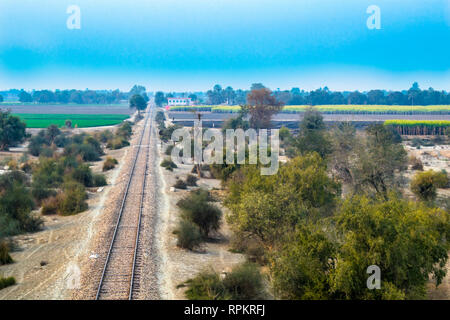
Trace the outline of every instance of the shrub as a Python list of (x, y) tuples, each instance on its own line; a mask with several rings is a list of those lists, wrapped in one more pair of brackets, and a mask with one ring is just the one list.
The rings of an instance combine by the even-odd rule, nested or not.
[(216, 231), (220, 228), (220, 224), (222, 213), (220, 209), (214, 205), (209, 203), (209, 192), (204, 193), (206, 192), (192, 192), (185, 198), (179, 201), (177, 205), (181, 210), (183, 214), (183, 218), (194, 223), (199, 227), (201, 232), (204, 237), (208, 237), (211, 231)]
[(245, 263), (232, 268), (234, 269), (222, 279), (218, 273), (212, 270), (203, 271), (194, 278), (184, 282), (188, 288), (185, 293), (186, 297), (190, 300), (246, 300), (261, 299), (265, 297), (263, 282), (258, 266), (250, 263)]
[(230, 273), (224, 278), (223, 283), (226, 290), (231, 297), (232, 300), (249, 300), (262, 298), (263, 288), (263, 280), (257, 265), (250, 263), (245, 263), (234, 267), (231, 273)]
[(7, 278), (0, 278), (0, 290), (5, 288), (16, 284), (16, 281), (14, 277), (9, 277)]
[(114, 135), (110, 130), (103, 130), (103, 131), (95, 133), (94, 135), (95, 139), (99, 141), (99, 142), (106, 143), (112, 139), (113, 139)]
[(49, 158), (53, 157), (54, 153), (54, 151), (53, 149), (49, 147), (43, 146), (40, 151), (40, 156)]
[(27, 186), (19, 180), (12, 180), (10, 185), (4, 189), (0, 188), (1, 197), (0, 198), (0, 236), (4, 236), (13, 235), (22, 232), (30, 232), (38, 230), (43, 222), (39, 218), (31, 214), (34, 204), (31, 194)]
[(411, 191), (420, 199), (424, 201), (429, 201), (435, 199), (437, 195), (436, 189), (444, 187), (448, 184), (448, 178), (446, 172), (435, 172), (431, 170), (424, 172), (420, 172), (415, 175), (411, 181)]
[(178, 179), (174, 185), (175, 188), (180, 189), (187, 189), (187, 184), (183, 181), (180, 179)]
[(59, 198), (54, 196), (47, 199), (43, 200), (42, 205), (42, 214), (44, 215), (48, 215), (57, 214), (58, 212), (59, 202)]
[[(65, 147), (64, 154), (68, 156), (76, 157), (80, 155), (84, 162), (85, 161), (96, 161), (100, 159), (100, 157), (103, 153), (99, 147), (94, 141), (96, 141), (91, 137), (83, 143), (79, 143), (75, 142)], [(74, 136), (74, 141), (76, 141), (80, 138)]]
[(250, 234), (238, 231), (234, 232), (230, 242), (231, 250), (232, 252), (245, 253), (249, 260), (257, 263), (263, 265), (267, 262), (266, 259), (264, 247), (260, 240), (256, 237), (255, 237)]
[(93, 177), (93, 186), (98, 187), (106, 186), (107, 184), (106, 177), (102, 174), (94, 174)]
[(82, 164), (73, 170), (72, 174), (72, 178), (76, 181), (82, 184), (87, 187), (90, 187), (94, 185), (93, 180), (93, 175), (89, 165), (85, 164)]
[(79, 213), (86, 210), (88, 206), (86, 202), (87, 196), (85, 189), (83, 185), (74, 181), (69, 181), (64, 184), (63, 189), (63, 193), (58, 196), (58, 213), (62, 215), (71, 215)]
[(188, 288), (185, 292), (187, 299), (192, 300), (223, 300), (230, 297), (225, 297), (225, 289), (219, 274), (211, 270), (212, 271), (206, 271), (199, 273), (196, 277), (185, 282), (182, 286), (186, 285)]
[(2, 240), (0, 240), (0, 265), (8, 264), (13, 262), (13, 260), (9, 254), (10, 249), (8, 244), (6, 241)]
[(186, 249), (192, 250), (201, 244), (202, 238), (199, 228), (194, 224), (192, 222), (181, 219), (178, 227), (175, 233), (177, 236), (177, 246)]
[(421, 160), (413, 155), (409, 158), (409, 162), (411, 166), (411, 169), (414, 170), (423, 171), (423, 164)]
[(20, 168), (20, 170), (24, 171), (26, 173), (31, 173), (33, 168), (32, 163), (30, 161), (26, 161), (26, 162), (21, 163)]
[(131, 137), (132, 133), (132, 127), (130, 122), (126, 121), (118, 128), (117, 133), (117, 135), (120, 136), (125, 137), (123, 138), (128, 139)]
[(33, 198), (38, 202), (36, 203), (41, 203), (41, 201), (52, 196), (55, 196), (56, 194), (55, 190), (46, 187), (40, 183), (36, 182), (33, 181), (32, 188), (32, 194)]
[(115, 158), (109, 157), (108, 156), (104, 162), (102, 171), (103, 169), (104, 173), (106, 171), (114, 169), (116, 164), (118, 164), (118, 162)]
[(172, 171), (173, 169), (179, 167), (170, 159), (164, 159), (161, 164), (161, 168), (162, 167), (166, 168), (166, 170)]
[(186, 184), (189, 186), (197, 186), (197, 184), (198, 178), (190, 174), (189, 174), (186, 179)]
[(130, 144), (125, 138), (121, 137), (116, 137), (108, 142), (107, 147), (108, 148), (114, 150), (120, 149), (124, 147), (129, 146)]
[(165, 154), (169, 156), (170, 156), (174, 147), (173, 145), (168, 145), (165, 151)]

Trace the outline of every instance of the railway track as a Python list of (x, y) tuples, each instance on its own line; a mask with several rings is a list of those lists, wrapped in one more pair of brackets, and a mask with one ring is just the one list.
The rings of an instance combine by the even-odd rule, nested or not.
[(96, 295), (96, 300), (131, 300), (136, 298), (139, 294), (143, 260), (143, 250), (140, 236), (147, 176), (150, 144), (151, 127), (151, 123), (153, 108), (150, 108), (144, 121), (144, 127), (138, 143), (135, 157), (130, 172), (119, 210), (117, 220), (111, 242), (108, 251)]

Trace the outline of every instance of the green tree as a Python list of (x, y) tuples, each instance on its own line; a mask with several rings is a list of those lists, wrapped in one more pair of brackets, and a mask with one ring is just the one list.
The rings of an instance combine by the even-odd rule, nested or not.
[(328, 275), (335, 267), (336, 247), (319, 228), (309, 225), (298, 226), (296, 231), (285, 236), (281, 244), (272, 251), (269, 263), (273, 286), (277, 297), (283, 299), (294, 300), (298, 299), (303, 300), (318, 300), (331, 298)]
[(326, 127), (324, 122), (323, 117), (316, 109), (312, 108), (308, 108), (305, 112), (302, 120), (299, 125), (300, 129), (299, 135), (296, 138), (295, 144), (301, 154), (305, 154), (309, 152), (317, 152), (323, 159), (332, 152), (332, 147), (331, 142), (326, 131)]
[(157, 93), (156, 91), (155, 98), (155, 104), (160, 107), (162, 107), (163, 104), (166, 100), (164, 96), (164, 93), (160, 91), (158, 91)]
[(247, 232), (257, 237), (268, 247), (272, 246), (274, 242), (287, 232), (293, 231), (298, 224), (307, 221), (316, 221), (331, 214), (340, 193), (340, 186), (328, 176), (326, 163), (316, 152), (302, 157), (297, 157), (280, 167), (278, 174), (270, 176), (262, 176), (258, 167), (248, 166), (235, 173), (229, 184), (229, 193), (226, 199), (225, 204), (231, 211), (227, 218), (234, 229), (241, 232)]
[(8, 112), (2, 112), (0, 109), (0, 150), (8, 150), (8, 148), (22, 142), (26, 136), (26, 124), (17, 117), (13, 116)]
[[(387, 200), (382, 197), (374, 200), (363, 196), (356, 196), (347, 200), (339, 211), (335, 219), (337, 237), (340, 244), (335, 270), (330, 274), (333, 294), (336, 298), (353, 299), (384, 299), (393, 298), (397, 299), (406, 298), (411, 299), (424, 298), (426, 291), (426, 285), (431, 275), (438, 286), (446, 274), (445, 267), (448, 258), (447, 253), (449, 249), (448, 237), (450, 229), (449, 214), (439, 209), (431, 209), (420, 203), (408, 202), (390, 194)], [(366, 284), (368, 276), (367, 267), (377, 265), (381, 271), (381, 290), (369, 290)]]
[(139, 113), (147, 108), (147, 103), (142, 95), (136, 94), (130, 98), (130, 108), (136, 108), (138, 111), (139, 115), (141, 114)]
[(365, 137), (357, 136), (354, 128), (348, 124), (341, 124), (332, 132), (333, 153), (330, 157), (330, 166), (333, 170), (333, 172), (345, 185), (350, 187), (352, 193), (372, 193), (379, 194), (386, 197), (389, 190), (397, 188), (400, 182), (401, 173), (407, 168), (407, 154), (399, 139), (390, 129), (383, 125), (372, 125), (367, 128)]
[(23, 90), (21, 90), (19, 94), (19, 101), (23, 103), (30, 102), (34, 101), (33, 100), (31, 95)]
[(257, 129), (264, 128), (271, 128), (271, 120), (272, 116), (278, 113), (282, 110), (282, 103), (276, 100), (272, 93), (269, 89), (265, 88), (252, 90), (247, 96), (247, 101), (248, 105), (244, 107), (248, 112), (250, 116), (250, 126)]
[(356, 176), (359, 181), (357, 183), (360, 188), (368, 186), (386, 198), (388, 190), (396, 187), (398, 182), (396, 174), (407, 169), (407, 154), (404, 148), (390, 129), (380, 124), (368, 126), (367, 131), (367, 137), (366, 144), (364, 147), (365, 150), (360, 150), (359, 155), (360, 155), (356, 170)]

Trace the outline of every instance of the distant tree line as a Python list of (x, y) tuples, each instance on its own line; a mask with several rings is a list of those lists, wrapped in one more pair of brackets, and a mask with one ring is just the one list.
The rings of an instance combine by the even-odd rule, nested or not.
[[(33, 90), (32, 92), (28, 92), (22, 89), (21, 91), (14, 89), (10, 90), (6, 93), (17, 97), (18, 100), (23, 103), (60, 103), (64, 104), (68, 103), (83, 104), (117, 104), (124, 100), (127, 100), (134, 95), (140, 95), (144, 98), (146, 102), (149, 101), (145, 87), (140, 85), (134, 85), (132, 89), (128, 92), (123, 92), (119, 90), (74, 90), (76, 89), (68, 90), (57, 90), (53, 91), (49, 90)], [(0, 97), (0, 102), (3, 102), (4, 98), (1, 94)]]
[[(438, 91), (431, 88), (422, 91), (416, 81), (409, 90), (398, 91), (372, 90), (366, 92), (354, 91), (353, 92), (347, 91), (342, 92), (330, 90), (326, 87), (311, 91), (305, 91), (298, 88), (293, 88), (290, 90), (276, 90), (272, 92), (277, 101), (285, 105), (374, 105), (446, 105), (450, 104), (450, 93), (443, 91)], [(250, 90), (235, 90), (229, 86), (224, 89), (218, 84), (206, 92), (202, 92), (194, 94), (184, 93), (169, 93), (165, 95), (163, 92), (156, 92), (155, 101), (160, 106), (167, 102), (167, 98), (175, 96), (190, 97), (199, 104), (216, 105), (224, 104), (233, 105), (243, 105), (248, 104), (247, 97), (248, 93), (255, 89), (261, 89), (266, 87), (260, 83), (256, 83), (251, 86)]]
[(112, 91), (76, 90), (57, 90), (53, 91), (47, 90), (39, 90), (31, 93), (21, 90), (18, 95), (18, 100), (23, 103), (35, 102), (36, 103), (65, 103), (88, 104), (111, 104), (120, 103), (121, 100), (127, 99), (127, 94), (117, 90)]

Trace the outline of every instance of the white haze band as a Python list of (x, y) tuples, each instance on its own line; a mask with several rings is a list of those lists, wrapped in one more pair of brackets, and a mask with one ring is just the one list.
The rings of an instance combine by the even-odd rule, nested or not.
[[(175, 144), (171, 154), (172, 160), (177, 164), (224, 164), (224, 146), (226, 151), (225, 158), (225, 164), (246, 164), (246, 150), (248, 147), (248, 164), (258, 164), (258, 159), (261, 166), (261, 175), (273, 175), (277, 173), (279, 168), (279, 129), (271, 129), (270, 148), (268, 141), (268, 129), (249, 129), (245, 131), (242, 129), (227, 129), (226, 133), (225, 146), (222, 131), (218, 130), (208, 129), (203, 133), (201, 121), (196, 121), (193, 131), (193, 137), (190, 129), (186, 128), (175, 129), (172, 135), (172, 140)], [(209, 143), (203, 151), (203, 142)], [(194, 144), (194, 148), (192, 149), (192, 140)]]

